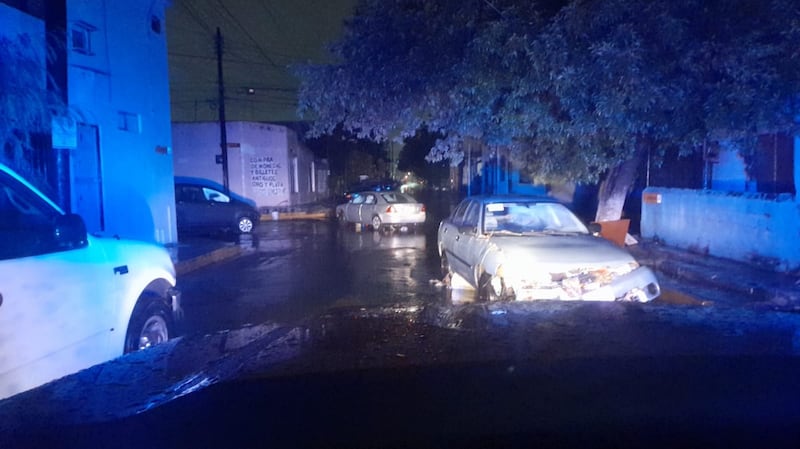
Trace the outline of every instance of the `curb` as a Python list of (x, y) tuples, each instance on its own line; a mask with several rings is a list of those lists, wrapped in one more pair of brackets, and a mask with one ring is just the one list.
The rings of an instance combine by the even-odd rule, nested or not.
[[(682, 297), (693, 297), (696, 290), (709, 289), (746, 299), (746, 303), (795, 308), (800, 302), (800, 292), (795, 285), (789, 285), (786, 280), (777, 280), (766, 283), (760, 278), (738, 274), (740, 270), (749, 268), (737, 266), (742, 264), (731, 265), (726, 261), (716, 261), (709, 264), (700, 263), (688, 258), (683, 252), (668, 250), (651, 249), (646, 247), (627, 248), (640, 264), (649, 267), (659, 275), (680, 284), (682, 288), (677, 290), (662, 286), (662, 290), (669, 291), (668, 295), (677, 298), (679, 303), (684, 303)], [(765, 276), (780, 276), (776, 273), (765, 273)]]
[(243, 251), (241, 247), (237, 245), (235, 246), (228, 246), (216, 249), (208, 253), (187, 260), (175, 262), (176, 275), (180, 276), (181, 275), (213, 263), (239, 256)]
[(319, 212), (315, 213), (303, 212), (288, 212), (284, 213), (279, 213), (277, 220), (270, 214), (262, 214), (260, 218), (261, 222), (277, 221), (284, 220), (326, 220), (330, 219), (332, 215), (327, 212)]
[(748, 297), (754, 302), (768, 303), (780, 306), (796, 304), (800, 302), (800, 292), (782, 287), (766, 287), (760, 284), (746, 281), (742, 282), (732, 282), (713, 276), (707, 276), (694, 270), (685, 268), (680, 262), (665, 259), (654, 263), (654, 269), (667, 276), (696, 285), (701, 285), (736, 295)]

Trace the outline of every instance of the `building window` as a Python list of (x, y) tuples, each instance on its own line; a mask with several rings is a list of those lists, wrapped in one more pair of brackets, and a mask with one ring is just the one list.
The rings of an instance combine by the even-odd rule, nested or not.
[(316, 178), (316, 169), (315, 164), (312, 160), (310, 167), (310, 186), (311, 192), (315, 192), (317, 191)]
[(83, 21), (78, 21), (73, 24), (70, 34), (71, 46), (72, 50), (76, 52), (88, 55), (93, 55), (92, 39), (93, 35), (97, 28)]
[(141, 127), (140, 121), (141, 122), (139, 114), (132, 113), (123, 111), (118, 111), (118, 127), (120, 130), (132, 132), (136, 133), (140, 133)]
[(299, 187), (298, 164), (298, 158), (293, 156), (292, 161), (292, 171), (291, 169), (292, 177), (292, 193), (299, 193)]
[(796, 190), (794, 183), (794, 137), (784, 133), (759, 136), (757, 151), (752, 165), (751, 174), (757, 182), (758, 192), (775, 194), (786, 193), (794, 194)]
[(155, 16), (151, 16), (150, 23), (150, 25), (151, 31), (157, 34), (161, 34), (161, 30), (162, 28), (161, 24), (161, 20), (159, 17)]

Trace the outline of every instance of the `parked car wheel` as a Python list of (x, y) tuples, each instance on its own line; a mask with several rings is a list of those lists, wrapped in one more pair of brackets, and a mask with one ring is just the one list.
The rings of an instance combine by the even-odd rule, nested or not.
[(447, 278), (452, 276), (452, 270), (450, 266), (449, 261), (447, 258), (446, 254), (442, 253), (440, 260), (441, 274), (442, 278)]
[(382, 222), (380, 217), (376, 215), (372, 217), (371, 223), (373, 230), (378, 231), (380, 231), (382, 226)]
[(344, 218), (344, 213), (341, 211), (340, 210), (337, 214), (337, 220), (340, 225), (345, 225), (346, 223), (345, 216)]
[(514, 299), (512, 294), (509, 293), (508, 290), (503, 283), (501, 278), (496, 278), (485, 272), (481, 276), (478, 283), (479, 284), (479, 288), (478, 292), (479, 300), (488, 302), (493, 301), (506, 300), (510, 300)]
[(124, 352), (128, 353), (147, 348), (168, 340), (174, 331), (174, 326), (170, 309), (166, 302), (157, 296), (145, 296), (139, 302), (135, 308), (130, 321), (126, 337)]
[(237, 226), (239, 232), (244, 234), (251, 233), (254, 227), (254, 223), (252, 219), (246, 216), (243, 216), (238, 219)]

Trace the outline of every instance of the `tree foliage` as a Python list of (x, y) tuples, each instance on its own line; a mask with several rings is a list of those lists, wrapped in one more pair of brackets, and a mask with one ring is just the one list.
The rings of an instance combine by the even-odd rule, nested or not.
[(0, 36), (0, 146), (2, 150), (0, 158), (13, 166), (18, 170), (30, 173), (29, 163), (35, 150), (32, 146), (31, 136), (51, 133), (52, 118), (57, 117), (73, 121), (77, 115), (76, 111), (71, 112), (52, 81), (48, 89), (47, 58), (53, 57), (52, 48), (36, 44), (28, 34), (20, 34), (13, 38)]
[(358, 139), (338, 128), (333, 133), (319, 136), (305, 142), (317, 156), (327, 159), (330, 171), (329, 180), (330, 186), (335, 193), (342, 193), (351, 185), (360, 181), (362, 176), (372, 179), (382, 179), (387, 177), (390, 169), (390, 161), (384, 145), (363, 139)]
[(556, 178), (595, 182), (602, 173), (619, 166), (645, 148), (657, 154), (668, 146), (692, 152), (704, 141), (726, 139), (744, 141), (764, 132), (795, 131), (800, 89), (800, 7), (792, 0), (585, 0), (525, 2), (510, 0), (361, 0), (341, 40), (332, 45), (334, 64), (300, 66), (297, 71), (302, 80), (299, 113), (314, 120), (313, 133), (329, 133), (337, 127), (377, 141), (413, 136), (421, 127), (443, 135), (427, 154), (430, 161), (448, 159), (455, 164), (461, 160), (460, 143), (470, 137), (508, 150), (516, 162), (540, 180)]

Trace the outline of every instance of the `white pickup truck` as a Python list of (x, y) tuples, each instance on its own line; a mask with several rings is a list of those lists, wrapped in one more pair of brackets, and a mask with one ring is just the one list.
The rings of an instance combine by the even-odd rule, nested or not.
[(0, 163), (0, 399), (10, 396), (123, 354), (163, 342), (173, 336), (175, 320), (180, 312), (180, 296), (176, 288), (175, 268), (166, 249), (155, 244), (88, 235), (83, 220), (77, 215), (64, 213), (59, 207), (19, 175)]

